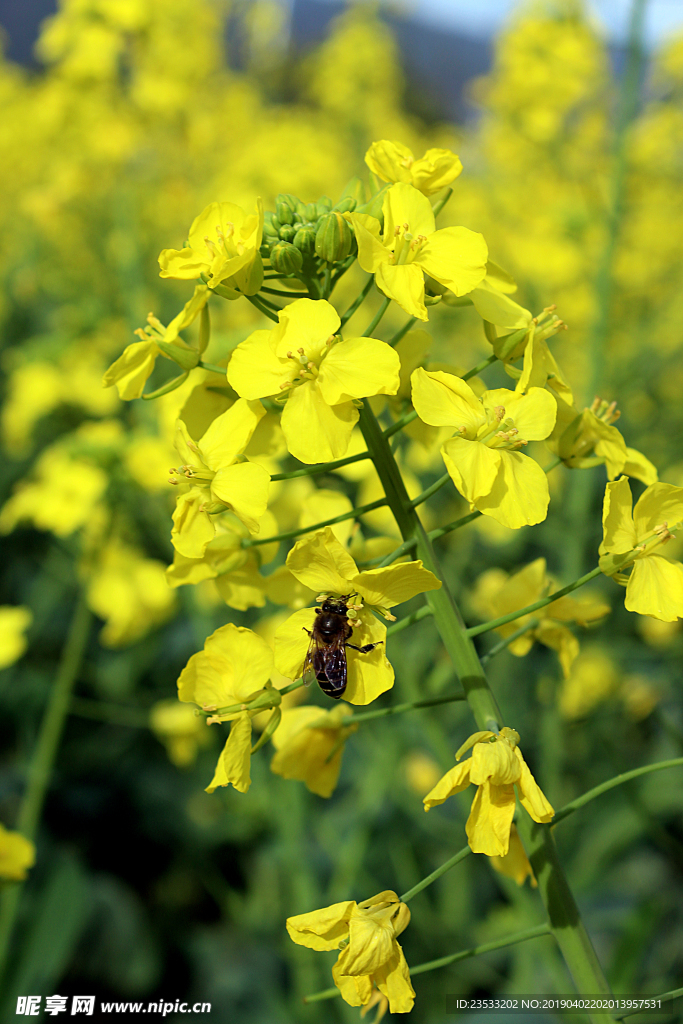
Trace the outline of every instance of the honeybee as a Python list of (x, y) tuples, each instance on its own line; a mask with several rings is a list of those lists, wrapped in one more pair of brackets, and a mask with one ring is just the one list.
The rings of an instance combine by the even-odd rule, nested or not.
[(353, 630), (348, 618), (348, 603), (353, 595), (337, 598), (325, 595), (315, 617), (312, 630), (305, 629), (311, 639), (302, 670), (303, 681), (308, 686), (315, 678), (325, 694), (335, 699), (341, 698), (347, 686), (347, 665), (346, 648), (349, 647), (363, 654), (369, 653), (384, 641), (380, 641), (359, 646), (349, 643)]

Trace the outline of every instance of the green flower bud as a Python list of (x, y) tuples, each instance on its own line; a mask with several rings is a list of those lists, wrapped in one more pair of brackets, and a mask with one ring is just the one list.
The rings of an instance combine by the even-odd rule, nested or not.
[(316, 229), (315, 225), (310, 224), (306, 224), (299, 229), (293, 239), (293, 243), (301, 252), (312, 255), (315, 251)]
[(279, 193), (276, 198), (276, 206), (280, 204), (286, 205), (294, 212), (300, 201), (295, 195), (288, 193)]
[(287, 274), (296, 274), (301, 270), (303, 263), (303, 257), (301, 251), (294, 245), (286, 241), (280, 241), (272, 249), (270, 255), (270, 261), (271, 265), (278, 273)]
[(315, 202), (311, 202), (305, 205), (305, 220), (311, 222), (316, 222), (319, 216), (318, 211), (317, 205)]
[(332, 209), (342, 213), (347, 212), (351, 212), (355, 210), (357, 204), (355, 198), (351, 197), (344, 197)]
[(349, 255), (354, 241), (354, 236), (348, 223), (339, 212), (331, 212), (321, 218), (318, 224), (315, 241), (315, 252), (322, 259), (330, 263), (341, 261)]
[(287, 224), (283, 224), (280, 230), (279, 235), (280, 239), (284, 241), (291, 242), (296, 234), (296, 229), (293, 225)]
[(276, 220), (274, 212), (269, 211), (264, 212), (264, 233), (269, 234), (277, 234), (280, 226), (279, 222), (274, 223)]
[(315, 203), (318, 218), (323, 216), (332, 209), (332, 201), (327, 196), (323, 196)]
[(296, 219), (303, 222), (307, 220), (306, 209), (306, 205), (302, 201), (298, 201), (295, 208)]
[(276, 209), (277, 218), (282, 225), (288, 224), (290, 225), (295, 221), (294, 212), (288, 204), (280, 202), (277, 202)]

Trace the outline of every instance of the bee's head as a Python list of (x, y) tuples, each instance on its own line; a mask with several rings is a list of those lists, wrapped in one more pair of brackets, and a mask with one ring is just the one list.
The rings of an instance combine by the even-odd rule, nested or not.
[(326, 613), (346, 615), (347, 611), (347, 603), (349, 599), (347, 596), (336, 597), (328, 596), (323, 601), (321, 607), (321, 611)]

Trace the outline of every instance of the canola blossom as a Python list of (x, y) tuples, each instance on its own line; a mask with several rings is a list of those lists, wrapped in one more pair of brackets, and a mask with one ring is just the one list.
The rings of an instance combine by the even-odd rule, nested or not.
[(273, 737), (273, 742), (276, 752), (271, 762), (271, 771), (288, 779), (296, 779), (305, 783), (309, 791), (326, 798), (330, 796), (336, 787), (340, 771), (344, 745), (347, 738), (357, 728), (353, 725), (351, 709), (344, 705), (323, 713), (319, 707), (300, 706), (283, 710), (281, 722)]
[(555, 423), (557, 404), (550, 392), (532, 387), (526, 395), (503, 389), (487, 390), (480, 399), (466, 382), (455, 376), (441, 371), (429, 372), (419, 368), (412, 375), (413, 403), (420, 419), (429, 425), (452, 428), (457, 434), (442, 446), (441, 452), (447, 469), (457, 488), (474, 509), (497, 520), (502, 525), (515, 529), (544, 521), (547, 513), (549, 494), (546, 476), (538, 463), (520, 451), (529, 441), (547, 439)]
[(511, 829), (516, 803), (515, 786), (521, 804), (535, 822), (550, 822), (554, 815), (554, 811), (534, 779), (519, 750), (519, 733), (505, 726), (498, 734), (484, 730), (471, 735), (456, 753), (456, 761), (472, 748), (472, 756), (448, 771), (424, 798), (425, 811), (429, 810), (472, 784), (478, 787), (466, 825), (468, 842), (472, 852), (504, 857), (509, 853)]
[(399, 383), (399, 357), (387, 344), (372, 338), (340, 338), (336, 336), (341, 320), (333, 306), (324, 300), (297, 299), (279, 314), (280, 324), (271, 331), (257, 331), (235, 349), (228, 367), (228, 381), (243, 398), (252, 400), (269, 396), (284, 396), (286, 400), (282, 414), (282, 428), (290, 453), (304, 463), (315, 463), (335, 459), (346, 454), (352, 431), (358, 420), (357, 400), (368, 396), (397, 393)]
[(365, 155), (365, 162), (371, 171), (382, 181), (394, 183), (400, 182), (411, 185), (427, 196), (440, 192), (445, 187), (450, 185), (462, 172), (462, 164), (458, 156), (448, 150), (436, 148), (429, 148), (422, 157), (416, 159), (408, 147), (397, 141), (382, 140), (372, 144)]
[(367, 1006), (373, 999), (373, 989), (377, 989), (388, 1000), (390, 1013), (406, 1013), (412, 1010), (415, 997), (406, 961), (397, 938), (410, 923), (410, 911), (393, 891), (384, 891), (363, 902), (345, 901), (319, 910), (289, 918), (286, 923), (290, 937), (296, 943), (318, 951), (342, 949), (332, 971), (333, 980), (345, 1002), (352, 1006)]

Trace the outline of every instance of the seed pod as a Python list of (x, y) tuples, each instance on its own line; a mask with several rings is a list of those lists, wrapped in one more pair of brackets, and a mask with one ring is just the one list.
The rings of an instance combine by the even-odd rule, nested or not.
[(349, 254), (353, 245), (354, 237), (348, 223), (339, 212), (331, 212), (321, 218), (318, 224), (315, 241), (315, 251), (319, 258), (331, 263), (340, 261), (346, 258)]
[(284, 241), (291, 242), (296, 234), (296, 230), (293, 225), (283, 224), (280, 230), (279, 235), (280, 239)]
[(282, 225), (288, 224), (290, 225), (295, 221), (294, 212), (288, 204), (280, 202), (277, 202), (276, 209), (277, 218)]
[(303, 257), (301, 251), (294, 245), (286, 241), (280, 241), (273, 248), (270, 253), (270, 263), (277, 273), (288, 274), (296, 274), (301, 270), (303, 263)]
[(293, 239), (293, 243), (301, 252), (312, 255), (315, 251), (316, 227), (311, 224), (306, 224), (299, 229)]

